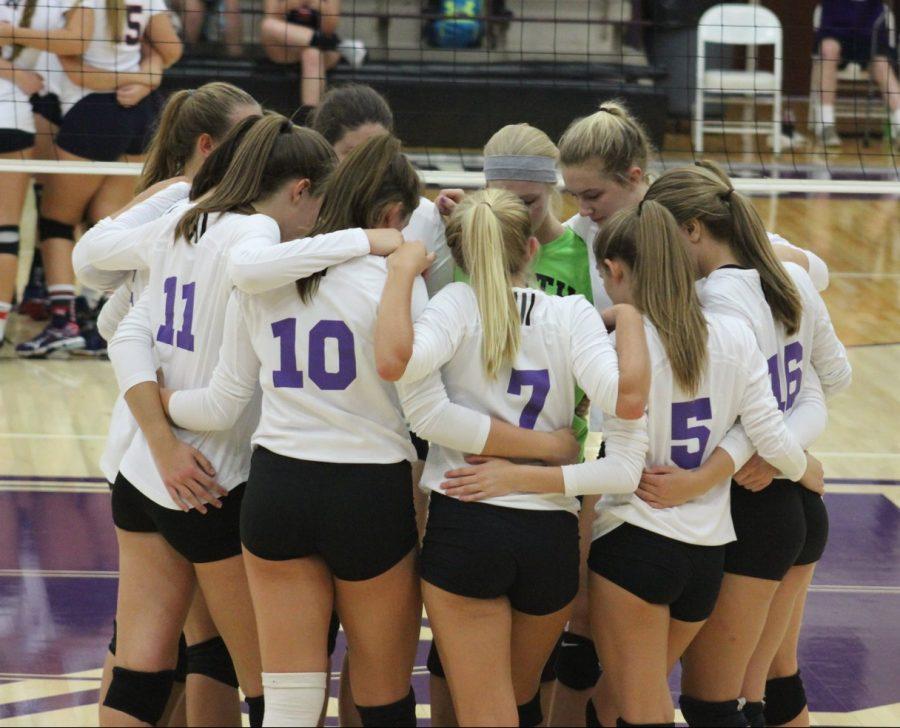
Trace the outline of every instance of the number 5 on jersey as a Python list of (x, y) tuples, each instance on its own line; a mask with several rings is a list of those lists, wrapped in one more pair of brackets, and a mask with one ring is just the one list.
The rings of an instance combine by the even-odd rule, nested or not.
[(671, 438), (672, 442), (680, 441), (691, 443), (684, 445), (673, 445), (671, 451), (671, 460), (682, 469), (695, 469), (702, 464), (705, 450), (711, 433), (709, 428), (699, 423), (712, 420), (711, 403), (710, 398), (703, 398), (692, 401), (672, 403)]
[[(321, 320), (309, 330), (307, 351), (309, 358), (307, 372), (311, 380), (322, 390), (344, 390), (356, 379), (356, 365), (353, 333), (342, 320)], [(277, 388), (303, 388), (304, 384), (303, 372), (298, 369), (296, 352), (297, 322), (296, 318), (286, 318), (271, 324), (273, 336), (280, 341), (280, 369), (273, 371), (273, 385)], [(326, 343), (330, 340), (336, 341), (338, 366), (336, 371), (329, 371), (326, 367)]]

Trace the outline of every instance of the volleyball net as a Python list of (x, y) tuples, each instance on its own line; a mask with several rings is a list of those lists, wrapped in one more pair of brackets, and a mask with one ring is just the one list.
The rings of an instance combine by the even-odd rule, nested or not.
[[(594, 110), (602, 99), (621, 99), (644, 124), (658, 150), (650, 172), (707, 159), (718, 161), (735, 180), (736, 187), (751, 194), (804, 193), (900, 194), (900, 87), (897, 83), (897, 0), (879, 4), (880, 12), (836, 19), (814, 0), (777, 0), (721, 5), (705, 0), (343, 0), (333, 51), (341, 61), (327, 73), (327, 84), (368, 83), (387, 96), (395, 113), (396, 129), (428, 187), (481, 187), (481, 148), (491, 134), (505, 124), (527, 121), (557, 140), (569, 122)], [(163, 76), (162, 93), (224, 79), (249, 91), (265, 106), (289, 115), (301, 105), (299, 61), (279, 63), (262, 26), (266, 15), (262, 0), (169, 0), (170, 11), (184, 38), (185, 56)], [(140, 163), (63, 161), (52, 156), (47, 160), (0, 158), (0, 173), (136, 175)], [(290, 2), (287, 18), (306, 2)]]

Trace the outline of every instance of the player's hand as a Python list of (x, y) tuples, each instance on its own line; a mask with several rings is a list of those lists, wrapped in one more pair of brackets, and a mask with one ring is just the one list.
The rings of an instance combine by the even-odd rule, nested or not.
[(638, 488), (635, 493), (639, 498), (655, 509), (662, 509), (681, 505), (697, 497), (695, 477), (693, 471), (671, 466), (660, 466), (644, 470)]
[(464, 199), (465, 195), (464, 190), (457, 188), (449, 188), (447, 189), (442, 189), (435, 200), (435, 203), (439, 211), (442, 216), (448, 216), (452, 214), (458, 204)]
[(535, 459), (539, 460), (547, 465), (554, 466), (559, 466), (577, 463), (581, 454), (581, 446), (570, 427), (566, 427), (545, 434), (549, 437), (550, 446), (544, 454), (535, 454)]
[(128, 108), (136, 105), (151, 93), (151, 87), (144, 84), (126, 84), (117, 88), (116, 93), (117, 102), (123, 107)]
[(507, 459), (471, 456), (466, 458), (469, 465), (445, 472), (445, 477), (449, 479), (442, 483), (440, 487), (446, 495), (457, 498), (462, 501), (476, 501), (506, 495), (515, 491), (514, 465)]
[(201, 514), (207, 513), (207, 504), (217, 508), (221, 508), (220, 498), (227, 495), (227, 491), (216, 483), (215, 477), (216, 473), (212, 465), (200, 451), (173, 437), (175, 443), (153, 454), (156, 465), (168, 493), (183, 511), (188, 511), (190, 507), (196, 508)]
[(799, 483), (804, 487), (811, 491), (820, 495), (825, 495), (824, 469), (822, 464), (818, 459), (807, 453), (807, 468)]
[(754, 454), (746, 464), (734, 474), (734, 479), (739, 485), (752, 492), (758, 492), (769, 486), (772, 481), (780, 472), (757, 454)]
[(435, 257), (434, 253), (429, 253), (422, 242), (418, 241), (405, 242), (394, 252), (388, 256), (387, 262), (390, 270), (408, 275), (418, 275), (425, 271), (432, 263)]
[(39, 74), (29, 70), (15, 69), (14, 76), (15, 83), (22, 91), (28, 97), (40, 92), (44, 87), (44, 80)]

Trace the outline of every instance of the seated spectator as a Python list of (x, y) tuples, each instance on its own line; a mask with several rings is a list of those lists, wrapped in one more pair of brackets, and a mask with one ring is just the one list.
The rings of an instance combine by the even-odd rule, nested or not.
[(841, 146), (835, 123), (835, 106), (838, 68), (854, 61), (868, 71), (872, 79), (882, 92), (890, 112), (893, 144), (900, 151), (900, 84), (889, 59), (892, 52), (889, 42), (885, 15), (886, 9), (883, 0), (821, 0), (821, 18), (815, 41), (819, 57), (814, 68), (820, 81), (820, 119), (811, 119), (817, 140), (825, 146)]
[(277, 63), (287, 64), (300, 62), (301, 68), (300, 98), (302, 106), (300, 118), (295, 114), (294, 121), (302, 123), (310, 109), (317, 106), (325, 88), (326, 72), (339, 62), (340, 55), (337, 49), (340, 40), (336, 33), (340, 12), (340, 0), (265, 0), (261, 32), (262, 45), (269, 59)]
[(227, 54), (236, 58), (243, 54), (242, 41), (243, 33), (240, 0), (171, 0), (171, 6), (181, 18), (185, 44), (190, 48), (207, 39), (206, 32), (209, 11), (217, 9), (222, 19), (222, 34)]

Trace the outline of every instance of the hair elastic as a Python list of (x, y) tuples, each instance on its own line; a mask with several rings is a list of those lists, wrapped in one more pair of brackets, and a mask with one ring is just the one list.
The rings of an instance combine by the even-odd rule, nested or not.
[(558, 179), (555, 160), (549, 157), (520, 155), (496, 155), (484, 157), (484, 173), (487, 181), (498, 180), (513, 180), (550, 183), (556, 183)]

